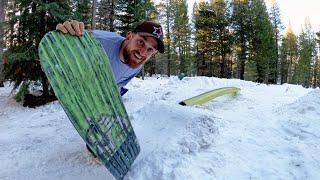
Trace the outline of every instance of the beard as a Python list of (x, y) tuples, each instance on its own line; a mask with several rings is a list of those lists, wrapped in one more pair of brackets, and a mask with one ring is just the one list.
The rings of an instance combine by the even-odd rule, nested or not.
[(126, 47), (124, 47), (123, 54), (124, 59), (124, 63), (128, 65), (128, 66), (132, 68), (136, 68), (143, 64), (146, 60), (146, 58), (142, 58), (140, 61), (134, 54), (137, 53), (139, 53), (134, 50), (129, 51)]

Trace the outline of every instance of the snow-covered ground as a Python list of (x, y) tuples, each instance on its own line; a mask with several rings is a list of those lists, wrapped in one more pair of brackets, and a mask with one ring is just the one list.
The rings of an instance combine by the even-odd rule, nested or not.
[[(165, 78), (160, 77), (143, 80), (136, 78), (126, 87), (131, 90), (122, 98), (126, 107), (141, 146), (141, 152), (125, 178), (130, 180), (169, 179), (193, 180), (231, 179), (320, 179), (320, 89), (307, 89), (294, 85), (267, 85), (244, 81), (202, 77), (178, 79), (177, 77)], [(13, 100), (9, 95), (11, 89), (8, 85), (0, 90), (0, 179), (53, 179), (113, 179), (103, 165), (98, 165), (87, 151), (84, 144), (57, 101), (36, 109), (24, 108)], [(241, 88), (239, 95), (220, 97), (202, 106), (184, 107), (177, 103), (182, 100), (212, 89), (233, 86)]]

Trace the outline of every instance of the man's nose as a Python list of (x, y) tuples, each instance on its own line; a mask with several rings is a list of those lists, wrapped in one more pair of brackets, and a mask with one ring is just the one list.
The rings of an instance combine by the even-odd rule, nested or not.
[(147, 48), (148, 47), (144, 46), (140, 48), (140, 55), (142, 56), (146, 56), (147, 54)]

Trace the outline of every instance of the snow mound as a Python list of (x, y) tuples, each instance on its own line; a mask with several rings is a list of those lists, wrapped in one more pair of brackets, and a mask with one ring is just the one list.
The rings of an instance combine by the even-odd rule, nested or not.
[(301, 97), (291, 104), (289, 104), (287, 108), (290, 112), (299, 116), (300, 115), (312, 117), (320, 116), (320, 89), (315, 89), (305, 95), (306, 96)]
[(320, 89), (316, 89), (309, 92), (305, 95), (299, 98), (295, 101), (276, 110), (277, 114), (282, 118), (281, 127), (284, 133), (284, 137), (290, 145), (287, 149), (288, 153), (292, 158), (290, 163), (296, 170), (291, 172), (296, 176), (302, 179), (318, 179), (320, 176), (319, 170), (320, 168), (320, 161), (318, 156), (320, 149), (320, 136), (319, 132), (320, 126)]
[(299, 98), (294, 102), (284, 106), (278, 109), (277, 112), (280, 115), (284, 117), (284, 119), (283, 120), (290, 124), (290, 128), (288, 128), (292, 130), (294, 129), (304, 134), (318, 134), (318, 132), (320, 128), (320, 90), (316, 89), (309, 92), (305, 95)]
[[(214, 145), (215, 139), (219, 135), (220, 120), (197, 111), (177, 105), (169, 105), (159, 101), (156, 103), (151, 103), (147, 105), (133, 115), (133, 122), (141, 147), (141, 153), (136, 161), (127, 177), (131, 179), (196, 179), (200, 173), (201, 174), (207, 177), (206, 165), (203, 169), (198, 165), (200, 159), (196, 160), (195, 156), (201, 159), (201, 155), (207, 153), (211, 146)], [(170, 116), (163, 116), (160, 114), (170, 114)], [(141, 113), (145, 118), (141, 119)], [(143, 172), (138, 170), (143, 168)], [(194, 169), (198, 169), (195, 174)], [(203, 161), (207, 161), (205, 158)]]

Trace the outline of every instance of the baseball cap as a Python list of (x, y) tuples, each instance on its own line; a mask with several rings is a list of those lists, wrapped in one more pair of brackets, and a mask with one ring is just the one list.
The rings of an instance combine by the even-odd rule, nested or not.
[(133, 32), (138, 33), (143, 33), (144, 35), (148, 35), (154, 37), (157, 41), (158, 45), (157, 49), (160, 53), (164, 53), (163, 33), (163, 31), (161, 25), (157, 23), (150, 21), (144, 21), (136, 27), (133, 31)]

